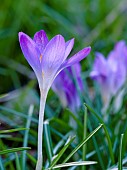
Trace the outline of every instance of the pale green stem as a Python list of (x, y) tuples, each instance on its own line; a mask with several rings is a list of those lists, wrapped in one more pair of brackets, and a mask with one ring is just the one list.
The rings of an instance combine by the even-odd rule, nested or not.
[(38, 131), (38, 155), (36, 167), (36, 170), (42, 170), (43, 158), (42, 147), (43, 133), (43, 129), (44, 115), (44, 111), (46, 102), (47, 94), (47, 90), (41, 90), (40, 97), (40, 107), (39, 116)]

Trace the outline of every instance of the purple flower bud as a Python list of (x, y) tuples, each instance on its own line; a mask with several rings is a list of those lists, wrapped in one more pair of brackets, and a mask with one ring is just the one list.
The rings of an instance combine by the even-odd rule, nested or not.
[(107, 59), (100, 53), (96, 53), (96, 56), (92, 71), (91, 72), (90, 74), (91, 78), (98, 82), (101, 88), (101, 92), (104, 103), (109, 103), (110, 100), (112, 96), (114, 96), (118, 91), (124, 84), (126, 79), (127, 73), (127, 47), (124, 41), (119, 41), (115, 46), (114, 48), (109, 54), (107, 58)]
[[(77, 87), (77, 85), (80, 91), (80, 93), (83, 89), (83, 83), (81, 77), (81, 70), (80, 63), (78, 63), (74, 65), (65, 69), (59, 73), (59, 74), (56, 78), (52, 85), (52, 87), (53, 91), (57, 94), (64, 108), (65, 107), (69, 107), (70, 110), (74, 113), (78, 110), (81, 104), (81, 102), (79, 94)], [(75, 80), (74, 78), (75, 76)], [(76, 80), (76, 84), (75, 82)]]

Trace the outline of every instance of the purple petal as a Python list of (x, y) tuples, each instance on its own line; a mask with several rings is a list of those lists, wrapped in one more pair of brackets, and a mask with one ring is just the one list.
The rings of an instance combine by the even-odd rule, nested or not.
[(97, 52), (95, 53), (96, 57), (100, 58), (104, 63), (106, 60), (103, 54), (99, 52)]
[(65, 72), (61, 72), (55, 79), (51, 87), (52, 87), (52, 90), (56, 93), (60, 100), (63, 106), (63, 107), (67, 107), (67, 101), (66, 94), (64, 88), (64, 83), (65, 79), (64, 79), (66, 75)]
[(116, 62), (121, 62), (122, 61), (126, 66), (127, 62), (127, 50), (126, 52), (127, 48), (127, 45), (126, 47), (125, 41), (121, 40), (122, 41), (117, 42), (114, 48), (115, 49), (111, 51), (108, 56), (108, 61), (111, 66), (112, 66), (112, 63), (114, 68), (115, 69)]
[(48, 43), (48, 39), (46, 34), (44, 30), (40, 30), (42, 31), (36, 32), (35, 36), (34, 34), (34, 39), (33, 40), (35, 41), (39, 48), (41, 52), (41, 54)]
[(124, 40), (122, 40), (118, 42), (115, 44), (114, 50), (117, 50), (118, 52), (122, 52), (122, 51), (124, 47), (125, 45), (126, 47), (126, 44)]
[(83, 90), (83, 82), (81, 76), (81, 67), (80, 63), (77, 63), (73, 65), (71, 66), (73, 67), (69, 67), (66, 69), (70, 68), (74, 70), (74, 72), (73, 72), (75, 76), (75, 78), (79, 87), (80, 90)]
[(91, 47), (87, 47), (83, 49), (73, 56), (67, 60), (61, 65), (60, 70), (61, 70), (72, 65), (77, 63), (78, 62), (79, 62), (83, 59), (90, 53), (91, 49)]
[(108, 64), (106, 60), (102, 54), (97, 52), (96, 54), (96, 58), (94, 64), (92, 72), (91, 71), (90, 76), (92, 79), (101, 80), (103, 81), (106, 77), (108, 73), (108, 68), (109, 70)]
[(72, 39), (68, 41), (67, 40), (65, 47), (66, 45), (65, 50), (65, 57), (64, 55), (65, 59), (66, 59), (70, 53), (74, 45), (74, 38)]
[(125, 82), (126, 78), (126, 69), (123, 63), (121, 62), (117, 62), (116, 70), (112, 70), (112, 81), (111, 85), (112, 89), (111, 89), (113, 93), (114, 90), (114, 94), (120, 89)]
[(64, 59), (65, 47), (65, 43), (64, 38), (60, 35), (58, 35), (56, 36), (50, 40), (45, 49), (42, 57), (42, 63), (41, 61), (42, 66), (42, 70), (49, 75), (54, 76), (54, 75), (62, 63), (63, 63)]
[(111, 51), (108, 56), (107, 61), (110, 68), (114, 71), (117, 69), (117, 63), (118, 63), (120, 58), (118, 57), (116, 52), (115, 51)]
[(41, 71), (41, 67), (40, 63), (39, 58), (41, 54), (40, 55), (40, 51), (34, 41), (27, 35), (22, 32), (20, 32), (19, 35), (19, 40), (22, 51), (26, 59), (30, 65), (36, 73)]
[(75, 85), (72, 81), (70, 84), (69, 83), (67, 87), (66, 83), (67, 84), (66, 82), (64, 89), (66, 95), (67, 103), (68, 106), (73, 113), (75, 113), (79, 108), (81, 104), (80, 98)]
[(75, 63), (77, 64), (72, 65), (73, 70), (74, 69), (76, 77), (80, 77), (81, 75), (81, 67), (80, 63)]
[[(80, 77), (79, 73), (81, 70), (79, 62), (71, 67), (69, 67), (61, 71), (54, 81), (52, 87), (53, 91), (57, 94), (61, 101), (63, 105), (63, 106), (68, 106), (73, 112), (77, 110), (75, 109), (78, 109), (80, 105), (81, 104), (79, 95), (77, 89), (76, 85), (79, 86), (79, 90), (83, 91), (82, 90), (82, 84), (81, 75)], [(74, 78), (76, 82), (76, 84), (74, 83), (74, 82)], [(74, 77), (75, 75), (75, 78)], [(66, 105), (65, 104), (66, 102)]]

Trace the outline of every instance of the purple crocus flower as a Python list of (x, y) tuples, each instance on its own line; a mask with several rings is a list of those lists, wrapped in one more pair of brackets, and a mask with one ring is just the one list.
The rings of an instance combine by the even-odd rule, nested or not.
[[(52, 85), (52, 87), (53, 91), (57, 94), (64, 108), (65, 107), (69, 107), (69, 109), (74, 113), (76, 113), (76, 110), (77, 112), (81, 104), (81, 102), (78, 90), (81, 92), (83, 89), (83, 83), (81, 77), (81, 70), (80, 63), (78, 63), (74, 65), (65, 69), (59, 73), (59, 74), (56, 78)], [(78, 89), (75, 87), (78, 86)], [(75, 77), (75, 81), (74, 79), (73, 77)]]
[(73, 47), (74, 43), (74, 39), (68, 40), (70, 41), (65, 42), (64, 37), (61, 35), (57, 35), (54, 37), (49, 41), (46, 34), (44, 30), (41, 30), (35, 34), (33, 39), (32, 40), (29, 36), (22, 32), (19, 33), (19, 40), (22, 51), (26, 59), (30, 65), (33, 69), (37, 77), (39, 85), (41, 95), (40, 104), (39, 118), (38, 131), (38, 159), (36, 167), (36, 170), (41, 170), (42, 168), (42, 141), (43, 127), (44, 111), (47, 94), (55, 78), (63, 69), (72, 65), (80, 61), (86, 57), (90, 52), (91, 48), (90, 47), (86, 47), (70, 58), (68, 60), (67, 58), (71, 51)]
[(53, 81), (60, 71), (67, 67), (72, 65), (80, 61), (87, 56), (90, 52), (91, 48), (87, 47), (80, 51), (72, 57), (68, 59), (67, 58), (71, 51), (73, 47), (74, 43), (74, 39), (69, 40), (65, 43), (64, 37), (61, 35), (57, 35), (53, 37), (49, 42), (45, 32), (42, 30), (35, 34), (33, 40), (27, 35), (21, 32), (19, 34), (19, 39), (21, 48), (24, 55), (26, 59), (30, 65), (33, 69), (37, 77), (41, 90), (49, 90)]
[[(107, 59), (100, 53), (96, 53), (96, 58), (94, 63), (92, 72), (90, 74), (91, 78), (98, 82), (101, 88), (101, 92), (104, 104), (105, 109), (104, 110), (107, 108), (109, 103), (111, 99), (118, 91), (123, 85), (125, 82), (127, 74), (127, 47), (124, 41), (121, 41), (117, 43), (114, 48), (113, 51), (110, 52), (107, 58)], [(118, 107), (118, 102), (117, 104), (117, 109)], [(120, 99), (121, 101), (121, 98)]]

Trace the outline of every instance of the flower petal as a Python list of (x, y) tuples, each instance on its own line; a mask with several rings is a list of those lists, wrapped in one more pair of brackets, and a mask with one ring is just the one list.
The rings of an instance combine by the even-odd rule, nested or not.
[(98, 52), (96, 54), (96, 58), (94, 64), (92, 72), (91, 71), (90, 76), (93, 80), (94, 79), (98, 80), (98, 79), (103, 81), (106, 76), (107, 76), (108, 72), (108, 64), (106, 60), (102, 54)]
[(51, 75), (54, 76), (54, 75), (62, 63), (63, 63), (64, 59), (65, 47), (65, 43), (64, 38), (60, 35), (58, 35), (56, 36), (50, 40), (45, 49), (42, 57), (42, 63), (41, 61), (42, 67), (42, 71), (43, 69), (44, 74), (47, 74), (51, 76)]
[(74, 38), (66, 42), (65, 54), (64, 58), (65, 56), (65, 60), (67, 58), (71, 51), (74, 45)]
[(60, 73), (55, 79), (51, 87), (52, 87), (52, 90), (56, 93), (60, 100), (63, 106), (63, 107), (67, 107), (67, 103), (66, 94), (64, 88), (64, 84), (66, 76), (66, 75), (64, 71)]
[(115, 44), (114, 50), (115, 50), (119, 53), (117, 54), (121, 54), (121, 52), (122, 52), (124, 47), (126, 46), (126, 42), (123, 40), (120, 41)]
[(48, 43), (48, 39), (46, 34), (44, 30), (40, 30), (42, 31), (36, 32), (35, 36), (34, 34), (34, 39), (33, 39), (39, 47), (39, 48), (41, 52), (41, 54)]
[(126, 66), (125, 68), (124, 63), (120, 62), (118, 63), (117, 64), (117, 69), (111, 73), (113, 74), (112, 78), (112, 93), (114, 90), (114, 94), (116, 94), (116, 93), (122, 86), (125, 82), (126, 78)]
[(74, 69), (76, 77), (80, 77), (81, 75), (81, 66), (79, 62), (75, 64), (70, 68)]
[(126, 67), (127, 61), (127, 50), (126, 52), (127, 48), (125, 43), (126, 42), (122, 40), (118, 42), (115, 44), (115, 45), (114, 49), (109, 53), (108, 57), (108, 61), (111, 66), (115, 71), (117, 63), (117, 62), (121, 62), (122, 61), (125, 65)]
[[(53, 91), (57, 94), (60, 99), (61, 103), (62, 103), (63, 107), (67, 107), (68, 106), (72, 112), (76, 111), (76, 109), (78, 109), (80, 105), (81, 104), (79, 95), (77, 89), (76, 84), (74, 82), (74, 73), (75, 75), (75, 80), (80, 87), (80, 81), (79, 83), (78, 78), (75, 72), (72, 71), (72, 67), (69, 67), (65, 69), (59, 73), (59, 74), (54, 81), (52, 85), (52, 87)], [(73, 65), (73, 67), (78, 67), (74, 65)]]
[(40, 51), (35, 43), (29, 36), (22, 32), (20, 32), (19, 35), (19, 40), (22, 51), (26, 59), (30, 65), (36, 73), (41, 71), (41, 67), (40, 63), (39, 58), (41, 54), (40, 55)]
[(83, 82), (81, 76), (81, 67), (80, 63), (77, 63), (75, 64), (70, 68), (74, 69), (75, 77), (76, 80), (78, 84), (79, 89), (82, 90), (83, 90)]
[(108, 56), (107, 61), (110, 68), (114, 71), (118, 70), (117, 69), (117, 64), (120, 60), (120, 57), (117, 57), (117, 55), (116, 51), (111, 51)]
[(91, 47), (87, 47), (83, 49), (73, 56), (64, 62), (61, 66), (59, 70), (61, 71), (62, 70), (65, 68), (77, 63), (78, 62), (79, 62), (83, 59), (90, 53), (91, 49)]

